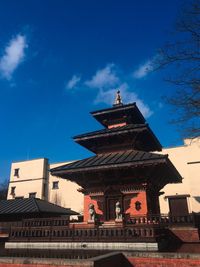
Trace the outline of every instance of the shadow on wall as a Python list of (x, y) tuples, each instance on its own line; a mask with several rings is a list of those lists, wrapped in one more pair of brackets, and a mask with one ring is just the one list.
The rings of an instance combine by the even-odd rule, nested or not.
[(53, 203), (59, 206), (63, 206), (60, 204), (62, 204), (61, 197), (58, 193), (59, 192), (56, 192), (53, 199)]
[(199, 203), (200, 203), (200, 196), (193, 196), (194, 199)]

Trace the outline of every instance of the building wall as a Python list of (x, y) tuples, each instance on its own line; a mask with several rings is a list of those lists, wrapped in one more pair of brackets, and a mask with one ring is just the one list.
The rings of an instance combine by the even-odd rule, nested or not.
[[(49, 201), (58, 205), (68, 208), (66, 207), (71, 208), (71, 209), (80, 213), (83, 213), (84, 198), (83, 194), (77, 191), (79, 187), (77, 184), (68, 180), (53, 176), (49, 173)], [(52, 164), (50, 165), (50, 169), (66, 164), (71, 162), (66, 162), (64, 163), (60, 163)], [(53, 189), (53, 182), (58, 182), (58, 189)]]
[[(132, 194), (127, 194), (123, 199), (123, 208), (125, 216), (130, 219), (131, 218), (135, 216), (148, 214), (147, 213), (147, 202), (146, 191), (140, 191), (142, 192), (137, 192), (135, 196), (132, 196)], [(85, 195), (84, 198), (84, 220), (86, 223), (89, 219), (89, 204), (93, 204), (95, 209), (95, 211), (99, 216), (100, 220), (104, 220), (103, 217), (103, 202), (106, 206), (106, 203), (104, 203), (105, 199), (105, 196), (98, 197), (96, 198), (89, 195)], [(136, 206), (136, 202), (140, 202), (140, 206), (137, 210)], [(110, 196), (108, 194), (107, 197), (109, 197)], [(110, 198), (112, 198), (111, 194)], [(99, 207), (99, 203), (101, 203), (100, 205)], [(115, 210), (115, 205), (114, 208)]]
[(162, 213), (169, 213), (169, 207), (168, 200), (167, 196), (178, 195), (191, 195), (187, 199), (188, 204), (189, 212), (200, 212), (200, 186), (199, 188), (200, 180), (200, 137), (195, 139), (184, 139), (184, 145), (179, 147), (175, 147), (163, 149), (162, 154), (168, 154), (170, 159), (180, 173), (183, 178), (182, 184), (171, 184), (167, 185), (161, 190), (166, 193), (160, 197), (160, 207)]
[[(11, 168), (11, 170), (9, 186), (8, 192), (7, 199), (12, 199), (18, 197), (22, 197), (26, 198), (29, 197), (29, 193), (36, 193), (36, 197), (43, 199), (47, 199), (47, 192), (43, 192), (45, 191), (44, 187), (47, 183), (47, 171), (46, 173), (48, 163), (47, 159), (34, 159), (36, 160), (31, 160), (27, 161), (12, 163)], [(15, 187), (15, 193), (11, 195), (11, 187)], [(18, 175), (15, 175), (16, 170), (18, 170)]]
[[(69, 163), (69, 162), (58, 163), (54, 164), (49, 164), (48, 160), (43, 158), (44, 159), (39, 159), (31, 160), (20, 162), (12, 163), (11, 168), (9, 187), (7, 199), (12, 199), (17, 197), (21, 197), (28, 198), (30, 193), (36, 193), (35, 197), (46, 200), (53, 203), (64, 207), (69, 208), (81, 213), (83, 212), (83, 194), (77, 191), (79, 187), (76, 183), (57, 177), (52, 176), (49, 171), (50, 169)], [(58, 182), (58, 188), (53, 189), (53, 182)], [(15, 170), (19, 168), (19, 175), (15, 177)], [(12, 187), (15, 187), (15, 194), (11, 194)]]

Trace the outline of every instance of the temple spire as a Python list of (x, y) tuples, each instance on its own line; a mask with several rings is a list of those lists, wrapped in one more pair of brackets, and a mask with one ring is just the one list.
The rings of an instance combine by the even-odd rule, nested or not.
[(118, 90), (116, 94), (115, 100), (113, 106), (116, 106), (123, 105), (120, 93), (120, 90)]

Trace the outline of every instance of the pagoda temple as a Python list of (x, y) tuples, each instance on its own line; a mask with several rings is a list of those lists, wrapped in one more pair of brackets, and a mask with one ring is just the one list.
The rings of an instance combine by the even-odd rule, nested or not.
[(182, 178), (167, 156), (154, 152), (163, 150), (160, 143), (146, 122), (143, 116), (135, 103), (123, 105), (119, 91), (118, 90), (113, 107), (106, 109), (91, 112), (92, 116), (103, 125), (104, 129), (73, 137), (76, 142), (96, 154), (94, 156), (51, 169), (51, 174), (77, 183), (80, 187), (79, 191), (84, 194), (84, 220), (71, 221), (60, 218), (24, 220), (21, 226), (11, 228), (6, 248), (12, 249), (21, 248), (68, 249), (108, 250), (133, 251), (168, 251), (171, 245), (178, 245), (182, 242), (188, 243), (200, 241), (199, 235), (200, 223), (199, 215), (192, 214), (176, 216), (169, 214), (160, 214), (159, 201), (159, 195), (163, 193), (161, 188), (170, 183), (180, 183)]
[(127, 104), (123, 104), (121, 98), (120, 93), (118, 90), (113, 107), (97, 111), (91, 112), (92, 116), (105, 127), (101, 130), (75, 136), (74, 141), (94, 153), (94, 156), (65, 165), (51, 170), (52, 174), (72, 181), (80, 185), (79, 191), (84, 194), (84, 222), (91, 223), (97, 220), (101, 224), (112, 222), (117, 224), (130, 221), (137, 216), (146, 216), (156, 214), (160, 214), (159, 201), (159, 195), (162, 194), (161, 190), (166, 184), (173, 183), (180, 183), (182, 178), (168, 157), (168, 155), (162, 155), (153, 151), (161, 151), (162, 147), (159, 141), (154, 134), (140, 111), (135, 103)]

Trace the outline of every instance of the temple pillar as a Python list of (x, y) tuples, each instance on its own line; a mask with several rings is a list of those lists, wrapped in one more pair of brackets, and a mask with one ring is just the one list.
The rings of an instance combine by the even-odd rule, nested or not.
[(148, 214), (154, 214), (159, 215), (160, 213), (159, 195), (159, 194), (160, 193), (155, 190), (148, 190), (147, 193), (147, 200)]

